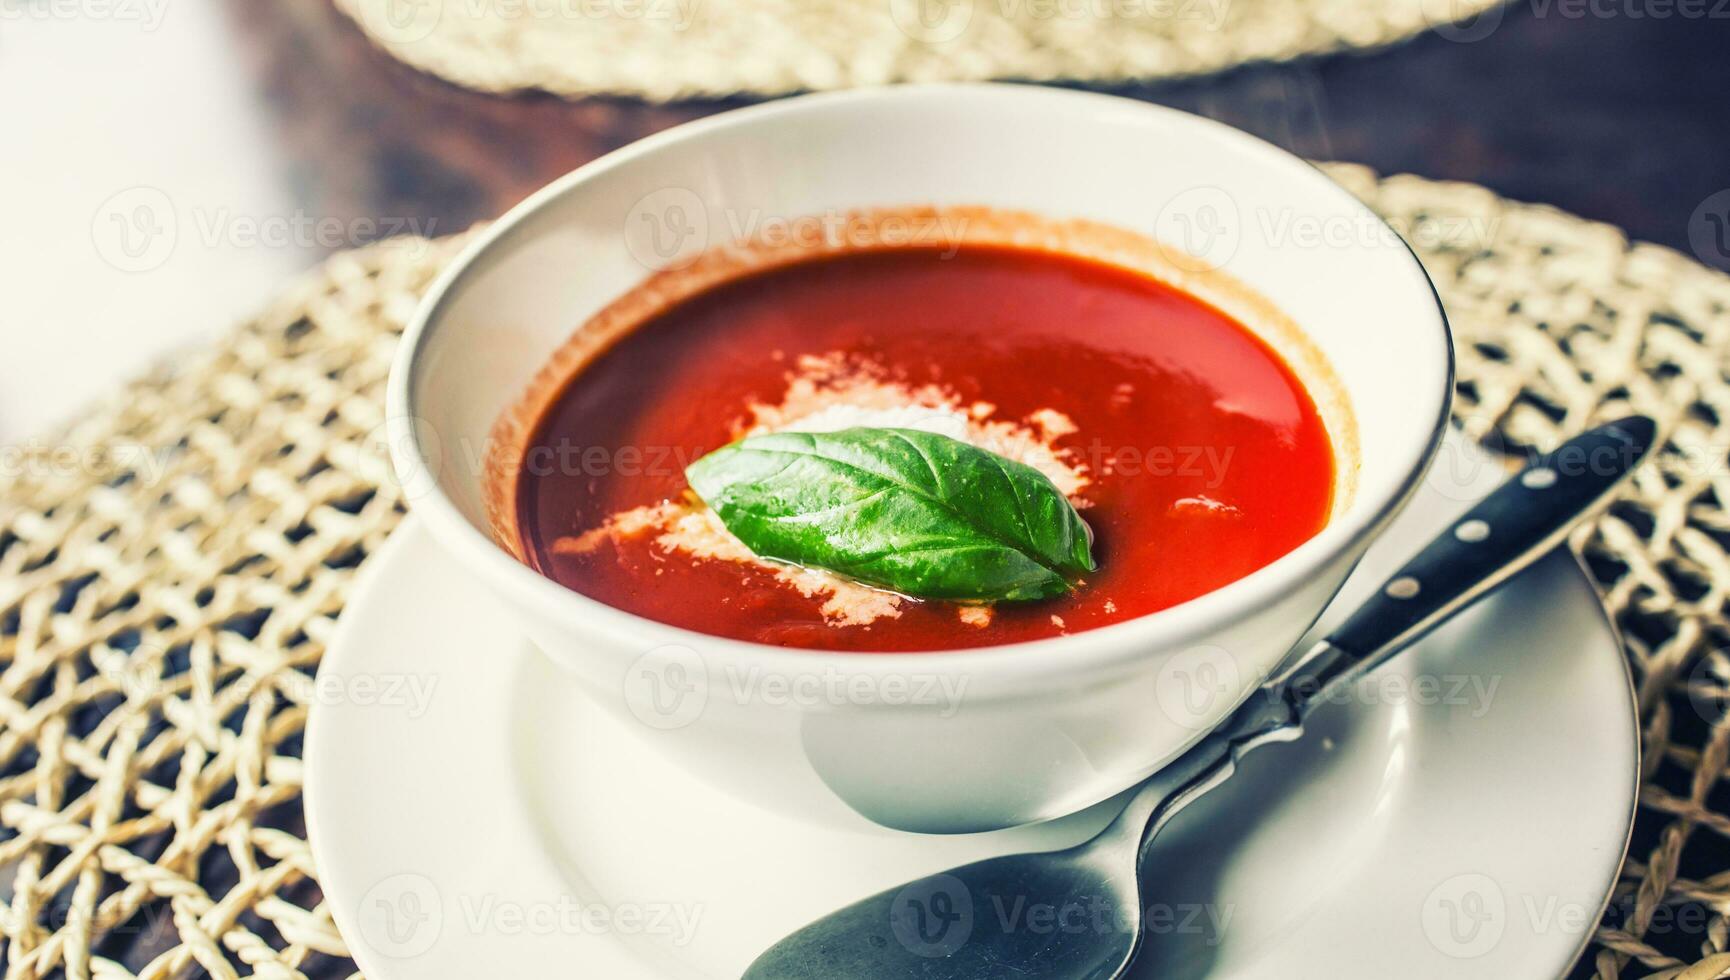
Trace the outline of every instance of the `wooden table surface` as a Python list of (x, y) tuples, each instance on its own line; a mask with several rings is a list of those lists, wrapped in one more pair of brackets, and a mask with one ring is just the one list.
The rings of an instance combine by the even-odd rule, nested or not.
[[(737, 104), (743, 100), (655, 106), (611, 98), (571, 103), (542, 95), (506, 99), (471, 93), (413, 71), (380, 54), (327, 0), (220, 0), (215, 4), (129, 3), (120, 12), (153, 11), (159, 19), (142, 24), (112, 14), (113, 3), (10, 0), (0, 12), (0, 85), (19, 94), (0, 129), (9, 180), (0, 183), (0, 209), (14, 233), (0, 237), (0, 269), (11, 270), (0, 303), (0, 443), (32, 438), (176, 346), (201, 343), (254, 310), (291, 275), (336, 248), (363, 243), (376, 222), (447, 234), (498, 214), (553, 177), (647, 133)], [(1689, 228), (1708, 225), (1701, 204), (1730, 183), (1730, 129), (1717, 72), (1730, 32), (1726, 0), (1519, 0), (1488, 16), (1494, 29), (1469, 44), (1434, 35), (1376, 54), (1252, 68), (1201, 81), (1122, 87), (1121, 92), (1215, 116), (1309, 156), (1362, 162), (1381, 170), (1480, 182), (1512, 198), (1549, 203), (1627, 228), (1634, 236), (1689, 250)], [(138, 200), (127, 193), (151, 195), (181, 230), (171, 255), (147, 271), (113, 259)], [(262, 242), (257, 235), (303, 219), (344, 228), (335, 244), (301, 232)], [(1707, 4), (1708, 18), (1657, 17), (1682, 2)], [(1730, 269), (1730, 248), (1707, 240), (1704, 261)], [(1713, 204), (1730, 211), (1730, 192)]]
[[(1547, 203), (1625, 228), (1632, 236), (1689, 251), (1689, 224), (1707, 196), (1730, 186), (1730, 108), (1719, 74), (1730, 60), (1730, 7), (1704, 19), (1642, 17), (1641, 0), (1599, 1), (1612, 16), (1566, 16), (1555, 0), (1524, 0), (1496, 14), (1500, 22), (1482, 39), (1464, 43), (1433, 34), (1377, 54), (1339, 56), (1292, 65), (1252, 67), (1205, 80), (1117, 87), (1114, 91), (1218, 118), (1307, 156), (1360, 162), (1381, 170), (1481, 183), (1515, 199)], [(707, 101), (654, 106), (616, 98), (569, 102), (542, 95), (502, 98), (471, 93), (404, 67), (376, 51), (324, 0), (229, 0), (232, 30), (244, 45), (259, 105), (296, 175), (309, 212), (323, 216), (430, 216), (447, 232), (496, 215), (552, 178), (638, 137), (748, 101)], [(1730, 250), (1711, 249), (1701, 259), (1730, 270)]]

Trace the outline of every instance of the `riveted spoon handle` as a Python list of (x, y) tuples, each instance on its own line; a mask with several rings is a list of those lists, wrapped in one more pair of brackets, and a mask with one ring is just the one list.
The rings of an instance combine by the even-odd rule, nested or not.
[(1589, 430), (1538, 458), (1451, 525), (1403, 567), (1324, 642), (1342, 653), (1323, 671), (1304, 679), (1313, 692), (1343, 675), (1365, 670), (1410, 644), (1459, 609), (1492, 590), (1562, 543), (1570, 531), (1585, 517), (1607, 504), (1617, 487), (1653, 450), (1658, 430), (1652, 418), (1633, 416)]

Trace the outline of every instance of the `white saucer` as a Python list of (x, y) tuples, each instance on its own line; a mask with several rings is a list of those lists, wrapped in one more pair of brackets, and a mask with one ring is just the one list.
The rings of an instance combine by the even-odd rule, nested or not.
[[(918, 837), (872, 828), (818, 829), (708, 790), (655, 756), (646, 729), (628, 730), (588, 707), (568, 679), (520, 640), (500, 607), (465, 581), (412, 518), (367, 565), (324, 660), (306, 741), (306, 808), (312, 848), (335, 920), (370, 980), (482, 977), (735, 978), (760, 949), (821, 913), (910, 878), (993, 854), (1063, 845), (1086, 837), (1108, 817), (1103, 808), (1049, 825), (967, 837)], [(1165, 833), (1149, 902), (1156, 915), (1137, 977), (1321, 978), (1538, 977), (1564, 973), (1597, 923), (1624, 853), (1633, 814), (1639, 748), (1631, 690), (1618, 642), (1577, 562), (1557, 554), (1378, 673), (1366, 696), (1318, 711), (1306, 739), (1257, 751), (1231, 782), (1182, 814)], [(1342, 609), (1499, 478), (1455, 439), (1429, 483), (1347, 586)]]

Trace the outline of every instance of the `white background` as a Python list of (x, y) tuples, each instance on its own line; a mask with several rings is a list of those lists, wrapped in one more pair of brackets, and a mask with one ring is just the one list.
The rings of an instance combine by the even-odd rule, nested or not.
[[(108, 7), (93, 0), (0, 0), (0, 90), (8, 93), (0, 120), (0, 160), (5, 160), (0, 202), (0, 446), (27, 444), (176, 348), (210, 338), (255, 311), (297, 271), (314, 265), (318, 252), (307, 242), (245, 243), (245, 229), (280, 225), (297, 207), (268, 135), (247, 108), (247, 76), (235, 62), (218, 5), (157, 0), (119, 0)], [(120, 239), (127, 221), (136, 221), (129, 244)], [(141, 227), (157, 230), (144, 249)]]

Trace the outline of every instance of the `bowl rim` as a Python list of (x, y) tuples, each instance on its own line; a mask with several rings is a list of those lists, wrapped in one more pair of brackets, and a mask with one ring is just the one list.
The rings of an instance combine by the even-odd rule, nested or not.
[[(386, 438), (398, 486), (429, 485), (407, 501), (446, 549), (471, 566), (498, 594), (574, 631), (600, 632), (635, 658), (665, 647), (688, 648), (702, 656), (747, 664), (772, 675), (797, 676), (818, 669), (879, 678), (910, 674), (1027, 681), (1121, 667), (1148, 657), (1202, 643), (1233, 621), (1293, 594), (1318, 570), (1379, 533), (1417, 490), (1446, 433), (1454, 388), (1455, 360), (1450, 324), (1435, 286), (1408, 243), (1375, 212), (1303, 158), (1224, 123), (1153, 103), (1107, 94), (1013, 82), (900, 84), (802, 95), (722, 112), (669, 128), (601, 156), (543, 186), (476, 235), (437, 275), (402, 333), (386, 385)], [(1299, 167), (1313, 176), (1319, 193), (1332, 195), (1394, 236), (1432, 298), (1444, 367), (1429, 432), (1398, 463), (1405, 476), (1378, 501), (1362, 496), (1304, 543), (1252, 573), (1175, 606), (1106, 626), (1050, 638), (969, 648), (887, 652), (833, 651), (770, 645), (689, 630), (636, 615), (572, 590), (520, 562), (463, 515), (435, 478), (430, 480), (419, 437), (416, 384), (422, 357), (448, 306), (498, 242), (545, 208), (595, 178), (673, 145), (715, 132), (852, 104), (906, 102), (911, 110), (933, 99), (1048, 100), (1080, 109), (1142, 113), (1208, 129), (1281, 167)], [(1279, 658), (1256, 668), (1270, 671)]]

